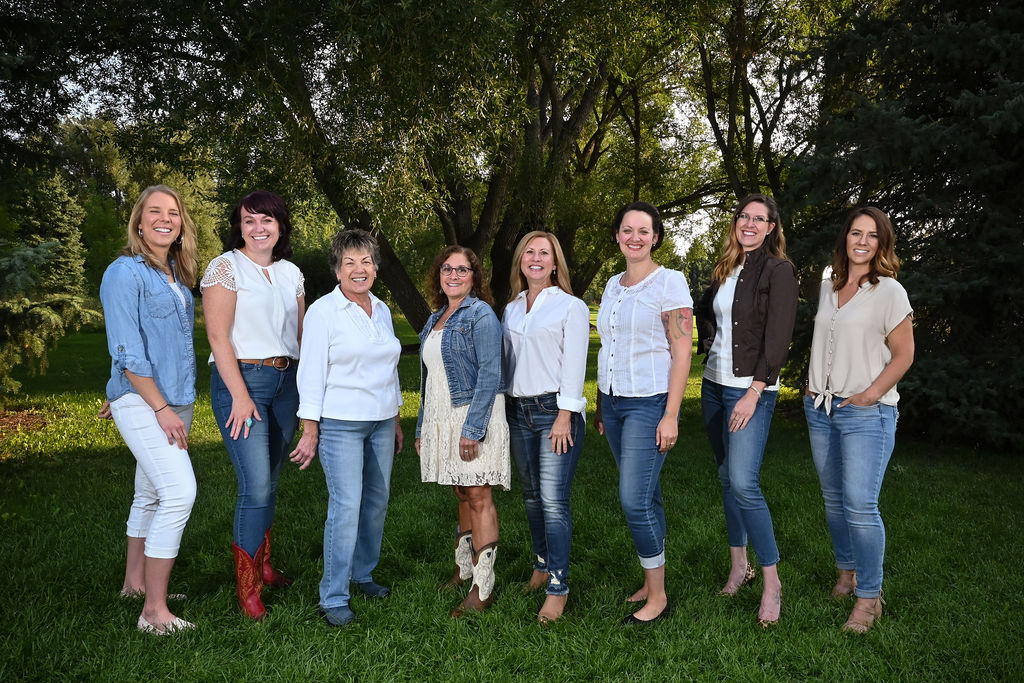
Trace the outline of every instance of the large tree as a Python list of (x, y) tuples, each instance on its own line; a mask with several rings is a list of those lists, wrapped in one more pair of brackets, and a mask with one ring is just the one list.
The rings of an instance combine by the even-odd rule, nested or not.
[(852, 205), (874, 204), (889, 213), (897, 229), (897, 249), (905, 264), (900, 274), (915, 309), (916, 363), (901, 385), (903, 422), (933, 437), (985, 441), (1019, 449), (1024, 429), (1006, 413), (1006, 392), (1024, 384), (1024, 360), (1014, 351), (1024, 339), (1024, 285), (1018, 275), (1024, 256), (1019, 219), (1024, 177), (1024, 5), (994, 0), (899, 0), (889, 12), (862, 12), (845, 31), (824, 45), (827, 90), (823, 94), (823, 124), (813, 139), (815, 154), (796, 167), (790, 196), (802, 202), (803, 239), (793, 246), (808, 282), (817, 282), (843, 214)]

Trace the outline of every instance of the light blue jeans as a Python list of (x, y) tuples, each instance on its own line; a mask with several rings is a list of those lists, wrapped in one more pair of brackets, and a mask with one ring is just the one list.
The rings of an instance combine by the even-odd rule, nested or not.
[(770, 512), (759, 485), (759, 476), (777, 396), (777, 391), (764, 390), (759, 398), (753, 415), (745, 427), (737, 432), (729, 432), (729, 419), (737, 402), (747, 393), (749, 389), (728, 387), (704, 378), (701, 393), (703, 418), (712, 450), (716, 460), (726, 520), (729, 545), (733, 547), (745, 547), (749, 536), (761, 567), (776, 565), (779, 560), (779, 551), (776, 543)]
[(665, 565), (664, 545), (666, 533), (666, 525), (660, 483), (660, 472), (666, 456), (658, 450), (656, 439), (657, 426), (664, 414), (668, 394), (661, 394), (649, 397), (616, 397), (602, 392), (600, 396), (602, 417), (606, 436), (619, 471), (619, 498), (643, 569), (654, 569)]
[(547, 595), (567, 595), (572, 524), (570, 504), (570, 488), (583, 443), (584, 421), (581, 413), (572, 413), (569, 431), (574, 445), (561, 455), (553, 453), (548, 435), (558, 414), (557, 395), (553, 393), (534, 397), (520, 398), (510, 397), (506, 405), (506, 413), (510, 434), (510, 448), (520, 479), (532, 541), (532, 549), (536, 560), (534, 570), (549, 573)]
[(239, 363), (242, 378), (262, 420), (253, 420), (247, 439), (242, 429), (237, 439), (232, 439), (229, 431), (224, 426), (230, 415), (232, 403), (231, 395), (216, 368), (211, 369), (211, 405), (227, 450), (235, 469), (238, 487), (234, 519), (234, 542), (252, 557), (256, 553), (274, 519), (277, 488), (282, 465), (296, 431), (299, 398), (296, 386), (296, 364), (283, 371), (273, 367)]
[(878, 507), (879, 496), (884, 474), (893, 450), (898, 411), (895, 406), (878, 403), (869, 407), (850, 405), (839, 409), (842, 398), (834, 398), (830, 416), (826, 414), (824, 406), (815, 410), (813, 398), (804, 395), (804, 408), (808, 426), (812, 455), (821, 486), (837, 567), (846, 570), (855, 569), (857, 576), (856, 596), (863, 598), (879, 597), (882, 585), (885, 542), (885, 530)]
[(377, 421), (352, 421), (323, 418), (320, 424), (318, 454), (326, 479), (329, 496), (327, 517), (324, 533), (324, 573), (319, 586), (321, 608), (328, 609), (349, 605), (351, 580), (360, 583), (372, 581), (372, 572), (378, 564), (388, 501), (396, 435), (394, 418)]

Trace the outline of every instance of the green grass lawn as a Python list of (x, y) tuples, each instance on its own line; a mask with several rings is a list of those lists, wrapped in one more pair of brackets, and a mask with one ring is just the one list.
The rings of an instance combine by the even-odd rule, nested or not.
[[(662, 477), (669, 532), (667, 543), (670, 617), (648, 628), (622, 628), (618, 620), (630, 611), (623, 601), (642, 578), (617, 498), (616, 471), (606, 441), (589, 427), (573, 491), (575, 525), (569, 605), (564, 619), (545, 631), (533, 619), (544, 597), (520, 591), (531, 570), (528, 533), (519, 490), (495, 493), (501, 522), (496, 605), (483, 615), (454, 621), (447, 614), (460, 597), (435, 590), (451, 569), (455, 503), (450, 490), (421, 482), (412, 442), (418, 398), (418, 360), (402, 358), (406, 447), (396, 460), (381, 562), (374, 578), (393, 587), (393, 595), (382, 602), (353, 597), (357, 624), (332, 630), (316, 615), (327, 491), (319, 465), (302, 472), (290, 465), (282, 475), (275, 533), (275, 563), (296, 581), (292, 588), (264, 593), (270, 612), (262, 624), (243, 619), (237, 609), (230, 546), (235, 477), (209, 408), (208, 370), (200, 363), (199, 398), (190, 447), (199, 488), (170, 587), (190, 599), (171, 608), (199, 626), (196, 631), (163, 640), (134, 630), (141, 604), (117, 597), (124, 571), (124, 525), (132, 492), (134, 461), (111, 422), (96, 419), (109, 369), (103, 331), (79, 334), (62, 341), (45, 376), (24, 378), (23, 392), (8, 407), (38, 409), (47, 425), (0, 438), (0, 681), (45, 679), (322, 680), (329, 678), (470, 680), (641, 679), (1020, 680), (1024, 675), (1024, 572), (1016, 547), (1022, 536), (1024, 461), (999, 453), (966, 451), (898, 440), (881, 498), (888, 536), (884, 616), (874, 631), (859, 637), (838, 631), (852, 604), (828, 599), (835, 575), (822, 504), (796, 394), (790, 390), (777, 411), (761, 477), (782, 553), (783, 607), (781, 625), (763, 633), (756, 625), (760, 583), (731, 599), (716, 596), (729, 570), (725, 531), (713, 461), (700, 421), (698, 363), (683, 403), (680, 444), (670, 453)], [(597, 342), (591, 346), (587, 392), (593, 405)], [(196, 332), (198, 354), (206, 360), (205, 333)], [(416, 336), (399, 320), (404, 343)]]

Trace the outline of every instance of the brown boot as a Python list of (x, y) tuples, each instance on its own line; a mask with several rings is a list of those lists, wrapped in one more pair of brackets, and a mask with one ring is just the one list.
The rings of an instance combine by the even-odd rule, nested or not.
[(239, 606), (245, 615), (255, 620), (261, 621), (266, 613), (266, 609), (261, 599), (261, 594), (263, 582), (262, 573), (259, 569), (263, 562), (265, 545), (261, 544), (254, 557), (250, 557), (247, 552), (234, 543), (232, 545), (234, 556)]
[(450, 613), (452, 617), (457, 618), (468, 612), (476, 612), (484, 610), (491, 606), (494, 601), (493, 589), (495, 580), (494, 566), (498, 542), (493, 542), (485, 546), (475, 553), (472, 571), (473, 582), (469, 593), (464, 601)]
[(293, 580), (281, 574), (271, 566), (271, 529), (267, 529), (263, 545), (264, 549), (264, 553), (262, 565), (262, 578), (263, 584), (269, 586), (277, 588), (282, 588), (290, 586), (293, 582)]
[(442, 590), (452, 589), (463, 585), (466, 580), (472, 578), (473, 568), (473, 552), (471, 542), (471, 530), (461, 531), (457, 529), (455, 539), (455, 567), (452, 576), (438, 588)]

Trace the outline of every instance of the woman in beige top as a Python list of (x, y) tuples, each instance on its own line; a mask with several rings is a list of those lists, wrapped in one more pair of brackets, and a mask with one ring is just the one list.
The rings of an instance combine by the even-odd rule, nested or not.
[(804, 401), (813, 458), (820, 480), (839, 576), (831, 595), (836, 599), (855, 594), (856, 602), (843, 630), (864, 633), (881, 614), (881, 592), (885, 534), (878, 506), (881, 483), (893, 449), (898, 412), (896, 384), (913, 363), (914, 349), (911, 307), (905, 289), (895, 281), (900, 266), (894, 250), (894, 230), (886, 214), (872, 206), (851, 211), (840, 231), (830, 276), (822, 281), (818, 311), (815, 319), (808, 384)]

